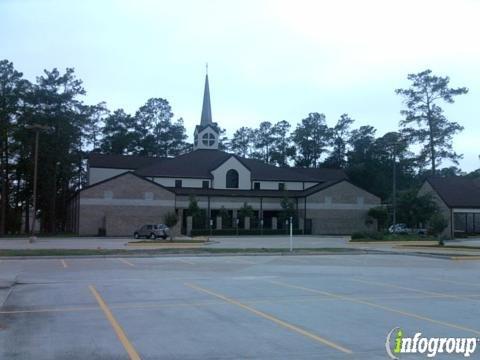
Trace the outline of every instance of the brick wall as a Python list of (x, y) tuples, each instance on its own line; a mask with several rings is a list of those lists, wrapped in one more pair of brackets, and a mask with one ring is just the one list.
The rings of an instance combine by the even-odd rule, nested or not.
[(164, 214), (175, 211), (175, 195), (166, 189), (131, 174), (126, 174), (111, 180), (86, 189), (80, 193), (79, 224), (79, 235), (97, 235), (100, 228), (105, 228), (107, 236), (130, 236), (139, 226), (150, 223), (163, 223)]

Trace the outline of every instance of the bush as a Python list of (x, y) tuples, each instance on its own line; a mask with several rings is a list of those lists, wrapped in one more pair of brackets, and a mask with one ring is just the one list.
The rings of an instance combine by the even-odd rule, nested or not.
[(387, 223), (388, 219), (388, 212), (386, 208), (384, 207), (379, 206), (377, 207), (371, 208), (368, 212), (368, 216), (376, 220), (377, 220), (378, 227), (381, 231), (382, 230), (384, 229)]
[(358, 240), (362, 239), (367, 240), (383, 240), (385, 235), (381, 232), (375, 231), (365, 231), (363, 232), (356, 232), (351, 235), (351, 239), (354, 240)]
[[(213, 237), (214, 236), (224, 236), (237, 235), (237, 229), (212, 229), (211, 233)], [(262, 231), (259, 229), (248, 229), (250, 230), (242, 229), (238, 229), (238, 236), (247, 235), (262, 235)], [(192, 229), (191, 234), (192, 237), (197, 236), (206, 236), (210, 235), (210, 229)], [(263, 229), (263, 235), (285, 235), (285, 230), (279, 229), (275, 230), (271, 229)], [(299, 235), (303, 234), (302, 230), (298, 229), (293, 229), (293, 235)]]
[(169, 212), (164, 215), (164, 223), (167, 227), (172, 228), (177, 224), (178, 220), (178, 219), (177, 215), (173, 212)]
[(445, 229), (448, 225), (447, 221), (441, 214), (437, 212), (437, 213), (433, 214), (429, 221), (428, 228), (428, 233), (434, 236), (437, 236), (441, 234)]

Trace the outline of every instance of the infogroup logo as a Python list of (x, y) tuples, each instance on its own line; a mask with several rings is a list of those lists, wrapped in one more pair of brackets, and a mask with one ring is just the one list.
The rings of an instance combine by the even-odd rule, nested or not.
[(466, 357), (470, 357), (476, 350), (477, 344), (480, 340), (474, 337), (470, 338), (456, 338), (452, 337), (448, 338), (444, 337), (430, 337), (432, 338), (422, 337), (422, 332), (416, 332), (413, 337), (405, 337), (402, 329), (398, 327), (394, 327), (387, 335), (385, 345), (387, 353), (391, 359), (398, 360), (401, 353), (402, 354), (417, 354), (424, 355), (429, 358), (432, 358), (441, 353), (452, 354), (460, 354)]

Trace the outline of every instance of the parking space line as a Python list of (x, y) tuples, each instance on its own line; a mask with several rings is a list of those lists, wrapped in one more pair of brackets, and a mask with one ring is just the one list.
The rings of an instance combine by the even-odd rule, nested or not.
[(473, 287), (473, 286), (478, 287), (480, 287), (480, 284), (473, 283), (459, 282), (454, 280), (440, 279), (436, 278), (422, 277), (422, 279), (429, 280), (438, 281), (442, 282), (455, 284), (460, 285), (465, 285)]
[(368, 284), (384, 287), (395, 288), (397, 289), (420, 293), (430, 295), (436, 295), (441, 297), (461, 299), (462, 300), (474, 300), (476, 301), (478, 299), (472, 299), (467, 297), (463, 297), (458, 295), (452, 294), (448, 294), (436, 292), (422, 290), (403, 286), (392, 284), (374, 281), (365, 280), (361, 279), (349, 279), (347, 280)]
[(141, 359), (137, 352), (131, 343), (128, 339), (124, 331), (113, 315), (108, 306), (93, 285), (89, 285), (89, 288), (111, 325), (118, 338), (124, 347), (129, 356), (131, 360), (139, 360)]
[(277, 258), (280, 259), (285, 260), (297, 263), (305, 264), (309, 263), (308, 262), (301, 259), (294, 258), (289, 256), (285, 256)]
[(65, 260), (61, 259), (60, 261), (61, 261), (63, 267), (65, 268), (69, 267), (68, 266)]
[(65, 307), (63, 308), (45, 308), (41, 309), (19, 310), (0, 310), (0, 314), (19, 314), (36, 313), (57, 312), (70, 312), (89, 311), (98, 310), (98, 307)]
[(269, 280), (265, 280), (270, 283), (289, 288), (299, 289), (304, 291), (326, 295), (342, 300), (365, 305), (376, 308), (406, 316), (449, 327), (473, 333), (480, 336), (480, 331), (474, 329), (451, 323), (439, 320), (437, 320), (427, 317), (413, 313), (374, 303), (349, 296), (341, 295), (310, 288), (295, 285), (282, 282), (275, 281)]
[(258, 310), (254, 308), (218, 293), (214, 292), (210, 290), (191, 283), (185, 283), (185, 285), (189, 287), (198, 291), (203, 292), (210, 295), (220, 299), (230, 304), (235, 305), (256, 315), (260, 317), (271, 321), (285, 328), (297, 333), (344, 353), (350, 354), (354, 353), (352, 351), (344, 347), (298, 327), (264, 312)]
[(186, 260), (182, 259), (174, 259), (177, 261), (191, 265), (196, 265), (196, 263)]
[[(110, 305), (110, 309), (148, 310), (150, 309), (173, 308), (216, 306), (223, 303), (216, 300), (211, 301), (180, 303), (129, 303)], [(310, 296), (306, 298), (295, 298), (287, 299), (269, 298), (253, 300), (243, 300), (244, 303), (251, 305), (259, 304), (304, 303), (323, 301), (333, 301), (336, 299), (330, 296), (320, 295), (316, 296)], [(70, 312), (93, 311), (97, 311), (99, 307), (88, 307), (90, 306), (79, 307), (65, 306), (67, 307), (47, 308), (42, 308), (19, 310), (0, 310), (0, 314), (29, 314), (55, 312)], [(430, 299), (442, 298), (444, 296), (439, 296), (433, 295), (429, 296), (413, 295), (406, 295), (396, 296), (392, 295), (388, 296), (360, 297), (355, 299), (362, 300), (407, 300)], [(480, 294), (467, 294), (462, 296), (476, 297), (480, 297)]]
[(119, 258), (118, 260), (123, 263), (132, 267), (135, 267), (135, 265), (129, 261), (122, 258)]
[(228, 258), (227, 257), (226, 262), (231, 262), (239, 264), (256, 264), (255, 262), (243, 259), (232, 258)]

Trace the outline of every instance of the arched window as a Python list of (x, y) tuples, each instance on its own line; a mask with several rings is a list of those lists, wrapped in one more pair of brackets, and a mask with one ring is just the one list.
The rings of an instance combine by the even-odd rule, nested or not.
[(237, 171), (233, 169), (231, 169), (227, 171), (226, 176), (226, 187), (229, 188), (238, 188), (239, 186), (239, 175)]

